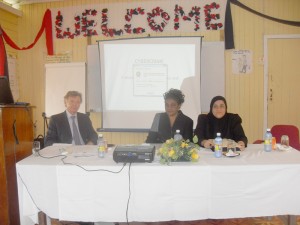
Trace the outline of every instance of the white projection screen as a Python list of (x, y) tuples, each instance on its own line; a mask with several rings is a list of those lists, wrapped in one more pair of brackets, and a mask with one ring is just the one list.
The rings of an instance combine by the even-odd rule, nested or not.
[(164, 103), (163, 94), (171, 88), (181, 89), (185, 96), (185, 101), (182, 106), (182, 112), (192, 118), (196, 124), (197, 116), (201, 113), (200, 100), (200, 62), (202, 37), (159, 37), (155, 38), (147, 38), (101, 41), (98, 42), (100, 69), (100, 81), (101, 97), (100, 110), (102, 113), (102, 129), (109, 129), (127, 130), (138, 129), (150, 129), (155, 113), (164, 111)]

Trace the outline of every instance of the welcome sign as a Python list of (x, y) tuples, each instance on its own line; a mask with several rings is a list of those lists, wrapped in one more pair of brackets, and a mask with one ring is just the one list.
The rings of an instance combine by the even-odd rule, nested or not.
[(196, 32), (214, 30), (220, 30), (224, 29), (227, 0), (171, 0), (169, 1), (162, 0), (158, 1), (152, 1), (142, 2), (138, 1), (130, 3), (126, 2), (110, 3), (91, 5), (85, 5), (51, 9), (54, 39), (72, 39), (77, 37), (98, 36), (112, 37), (117, 36), (121, 36), (134, 34), (139, 35), (143, 34), (166, 33), (170, 33), (175, 36), (185, 32)]

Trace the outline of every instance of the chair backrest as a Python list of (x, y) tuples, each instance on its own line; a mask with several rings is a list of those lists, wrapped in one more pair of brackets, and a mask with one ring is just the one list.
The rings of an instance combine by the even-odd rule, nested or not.
[(256, 140), (252, 143), (255, 144), (260, 144), (264, 143), (264, 140), (258, 139), (259, 140)]
[(271, 131), (272, 135), (276, 138), (276, 142), (279, 143), (282, 135), (288, 135), (289, 139), (289, 145), (298, 150), (300, 150), (299, 135), (299, 130), (296, 126), (292, 125), (274, 125), (271, 129)]

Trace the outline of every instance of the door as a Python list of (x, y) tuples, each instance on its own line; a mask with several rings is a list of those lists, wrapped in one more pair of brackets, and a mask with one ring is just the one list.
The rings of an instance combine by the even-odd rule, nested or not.
[(300, 38), (281, 38), (277, 39), (268, 39), (268, 91), (267, 114), (267, 126), (271, 128), (274, 124), (292, 124), (300, 128), (300, 63)]

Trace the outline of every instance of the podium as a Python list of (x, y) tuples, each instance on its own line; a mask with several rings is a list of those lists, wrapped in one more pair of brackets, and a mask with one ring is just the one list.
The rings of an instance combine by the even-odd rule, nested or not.
[(20, 224), (19, 213), (18, 197), (17, 184), (16, 163), (28, 156), (32, 153), (33, 131), (32, 108), (27, 106), (5, 105), (1, 105), (0, 108), (0, 223), (8, 225), (16, 225)]

